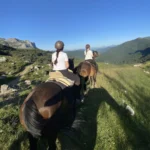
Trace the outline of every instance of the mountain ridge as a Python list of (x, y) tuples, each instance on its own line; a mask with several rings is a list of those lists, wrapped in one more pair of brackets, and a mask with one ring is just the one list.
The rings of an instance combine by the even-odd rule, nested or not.
[[(123, 43), (115, 47), (111, 48), (107, 51), (103, 53), (102, 54), (97, 60), (99, 61), (113, 63), (126, 63), (141, 62), (146, 61), (150, 59), (150, 55), (149, 51), (150, 45), (150, 38), (145, 37), (143, 38), (137, 38)], [(144, 52), (144, 57), (142, 57), (142, 56)]]
[(11, 48), (24, 49), (37, 49), (36, 44), (33, 42), (28, 41), (30, 40), (22, 40), (15, 38), (10, 38), (6, 39), (4, 38), (0, 38), (0, 44), (6, 46), (13, 47)]

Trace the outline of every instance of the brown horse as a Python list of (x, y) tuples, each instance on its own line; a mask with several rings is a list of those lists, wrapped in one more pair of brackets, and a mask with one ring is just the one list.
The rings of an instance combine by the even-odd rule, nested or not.
[(81, 78), (82, 76), (81, 89), (83, 95), (84, 88), (84, 84), (85, 78), (89, 78), (88, 79), (92, 88), (94, 87), (95, 89), (96, 85), (96, 78), (98, 70), (98, 67), (95, 61), (95, 58), (99, 55), (97, 51), (93, 51), (93, 60), (86, 60), (82, 62), (74, 69), (74, 73), (78, 73)]
[(68, 91), (68, 87), (63, 90), (62, 89), (56, 82), (52, 81), (50, 82), (42, 83), (32, 90), (32, 92), (27, 96), (22, 105), (20, 109), (20, 121), (22, 125), (29, 134), (30, 150), (37, 150), (37, 142), (39, 137), (44, 137), (48, 140), (49, 150), (56, 150), (56, 146), (55, 142), (57, 137), (57, 134), (61, 128), (71, 125), (74, 119), (71, 114), (72, 114), (72, 110), (74, 110), (74, 102), (71, 103), (71, 105), (70, 104), (69, 100), (65, 93), (67, 92), (70, 93), (72, 97), (73, 95), (73, 90), (69, 90), (69, 92)]

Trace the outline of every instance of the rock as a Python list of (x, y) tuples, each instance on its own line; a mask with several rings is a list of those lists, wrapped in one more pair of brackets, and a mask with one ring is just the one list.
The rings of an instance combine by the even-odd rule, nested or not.
[(34, 69), (34, 67), (32, 66), (29, 68)]
[(26, 60), (25, 63), (30, 63), (30, 61), (28, 60)]
[(26, 49), (33, 49), (37, 48), (34, 42), (30, 42), (29, 40), (20, 40), (15, 38), (11, 38), (7, 39), (0, 38), (0, 41), (2, 45), (9, 46), (13, 48)]
[(145, 73), (150, 74), (150, 72), (148, 71), (146, 71), (144, 70)]
[(34, 66), (35, 71), (36, 70), (39, 70), (40, 67), (38, 66)]
[(13, 89), (12, 87), (11, 91), (14, 92), (19, 91), (17, 89)]
[(134, 67), (138, 67), (142, 65), (140, 62), (139, 64), (135, 64)]
[(7, 61), (6, 57), (0, 57), (0, 62), (6, 62)]
[(31, 81), (29, 80), (25, 80), (26, 85), (31, 85)]
[(8, 89), (9, 89), (8, 85), (4, 84), (2, 85), (1, 86), (1, 92), (2, 94), (7, 93)]

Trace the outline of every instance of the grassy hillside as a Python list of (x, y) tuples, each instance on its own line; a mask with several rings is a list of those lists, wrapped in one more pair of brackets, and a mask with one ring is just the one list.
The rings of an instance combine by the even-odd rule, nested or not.
[(71, 51), (64, 51), (67, 53), (69, 57), (79, 58), (80, 59), (84, 59), (84, 48), (83, 50), (79, 50)]
[(26, 65), (32, 64), (34, 63), (42, 65), (40, 64), (46, 64), (50, 63), (51, 59), (51, 52), (44, 51), (36, 49), (18, 49), (14, 50), (10, 49), (5, 49), (7, 50), (2, 49), (4, 53), (9, 53), (9, 56), (6, 56), (2, 54), (0, 54), (0, 57), (6, 57), (7, 61), (5, 62), (1, 62), (2, 65), (0, 65), (0, 70), (1, 72), (5, 72), (7, 74), (15, 74), (20, 71), (23, 70)]
[(119, 64), (124, 63), (135, 63), (144, 62), (148, 60), (150, 60), (150, 39), (148, 38), (137, 38), (137, 39), (130, 41), (124, 43), (120, 45), (110, 49), (101, 55), (98, 59), (98, 61), (113, 63)]
[[(143, 72), (143, 70), (150, 67), (150, 63), (146, 63), (140, 68), (135, 67), (128, 65), (115, 65), (99, 63), (99, 69), (102, 73), (98, 75), (98, 88), (90, 90), (85, 100), (85, 103), (79, 107), (76, 119), (73, 126), (74, 130), (69, 131), (65, 130), (61, 131), (59, 135), (59, 141), (57, 141), (58, 148), (62, 147), (62, 150), (70, 149), (71, 150), (106, 150), (150, 150), (150, 82), (150, 75)], [(21, 91), (20, 91), (18, 96), (15, 96), (14, 100), (5, 101), (5, 97), (1, 98), (0, 107), (0, 132), (1, 136), (0, 141), (0, 150), (27, 150), (28, 148), (27, 134), (23, 130), (19, 123), (18, 118), (18, 113), (20, 105), (22, 101), (28, 92), (31, 91), (31, 87), (23, 86)], [(134, 109), (136, 115), (132, 116), (127, 113), (123, 107), (123, 101)], [(34, 79), (38, 79), (40, 75), (42, 78), (42, 68), (39, 72), (39, 76), (34, 76)], [(23, 77), (26, 78), (33, 77), (34, 73), (30, 73), (30, 74)], [(39, 148), (41, 145), (39, 141)], [(44, 81), (44, 78), (40, 79)]]

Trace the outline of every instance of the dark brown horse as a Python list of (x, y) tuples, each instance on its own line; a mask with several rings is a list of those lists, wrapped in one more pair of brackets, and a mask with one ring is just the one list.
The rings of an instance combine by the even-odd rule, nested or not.
[[(30, 150), (37, 150), (37, 142), (39, 137), (44, 137), (48, 140), (49, 150), (56, 150), (56, 146), (55, 142), (57, 137), (57, 134), (61, 128), (65, 127), (69, 125), (73, 122), (72, 118), (68, 120), (70, 116), (70, 107), (69, 100), (62, 89), (57, 83), (53, 82), (47, 82), (39, 85), (35, 88), (32, 91), (26, 98), (23, 103), (20, 109), (20, 121), (22, 125), (29, 134)], [(74, 68), (69, 68), (72, 69)]]
[(82, 76), (82, 80), (84, 80), (83, 82), (81, 82), (82, 93), (83, 93), (84, 87), (84, 85), (83, 85), (85, 80), (84, 79), (87, 78), (88, 78), (89, 81), (92, 88), (94, 87), (95, 89), (96, 85), (96, 80), (98, 69), (98, 67), (95, 61), (95, 58), (99, 55), (97, 51), (93, 51), (93, 60), (86, 60), (82, 62), (74, 69), (74, 73), (78, 73), (80, 76), (81, 78)]

